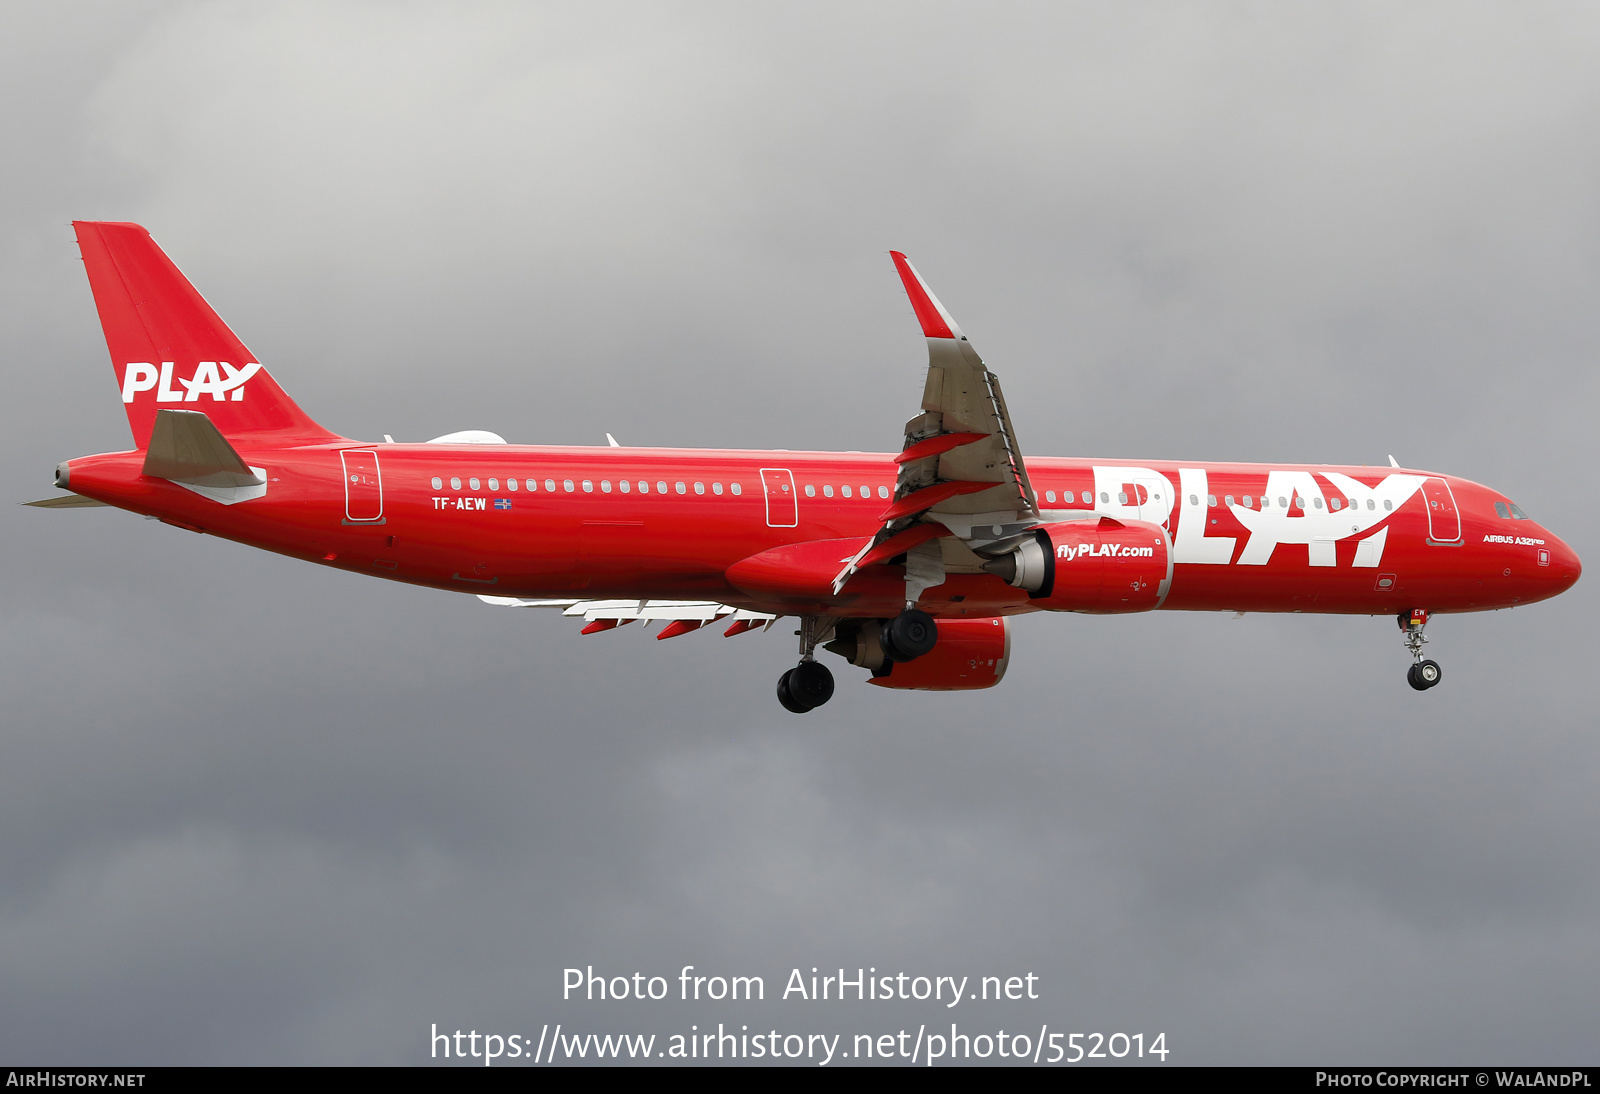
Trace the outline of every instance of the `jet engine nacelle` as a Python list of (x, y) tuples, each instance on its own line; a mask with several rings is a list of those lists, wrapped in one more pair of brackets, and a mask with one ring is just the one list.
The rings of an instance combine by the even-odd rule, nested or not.
[(937, 619), (938, 640), (931, 651), (911, 661), (898, 663), (885, 661), (868, 682), (883, 687), (902, 690), (933, 690), (938, 691), (977, 690), (995, 686), (1003, 678), (1009, 659), (1009, 620), (1003, 617), (971, 619)]
[(1167, 594), (1172, 574), (1171, 542), (1164, 528), (1152, 523), (1103, 517), (1097, 520), (1068, 521), (1040, 526), (1011, 551), (985, 564), (984, 569), (1029, 592), (1032, 605), (1047, 610), (1107, 613), (1149, 611), (1159, 606)]

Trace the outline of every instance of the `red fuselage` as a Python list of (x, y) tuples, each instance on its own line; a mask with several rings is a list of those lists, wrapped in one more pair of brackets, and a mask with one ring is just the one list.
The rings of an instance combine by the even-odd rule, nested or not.
[[(904, 581), (892, 566), (869, 567), (834, 597), (766, 594), (731, 584), (726, 572), (739, 561), (784, 545), (839, 540), (858, 547), (876, 532), (894, 494), (897, 470), (891, 454), (420, 444), (338, 443), (238, 451), (268, 479), (264, 494), (228, 506), (165, 479), (144, 476), (142, 451), (83, 457), (68, 464), (71, 491), (186, 528), (353, 572), (454, 591), (504, 596), (710, 600), (780, 615), (818, 610), (841, 616), (890, 616), (904, 606)], [(1046, 521), (1088, 511), (1162, 525), (1173, 543), (1171, 583), (1159, 607), (1177, 610), (1389, 614), (1415, 608), (1447, 613), (1509, 608), (1554, 596), (1576, 582), (1582, 566), (1572, 549), (1532, 520), (1516, 518), (1505, 496), (1468, 480), (1394, 468), (1182, 463), (1033, 458), (1026, 465)], [(939, 617), (1011, 615), (1034, 610), (1027, 593), (988, 573), (952, 573), (920, 597), (919, 607)]]

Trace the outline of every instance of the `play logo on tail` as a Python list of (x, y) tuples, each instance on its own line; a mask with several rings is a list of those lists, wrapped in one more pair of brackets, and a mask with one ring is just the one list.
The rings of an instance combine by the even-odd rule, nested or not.
[(74, 227), (137, 448), (146, 449), (159, 407), (186, 403), (202, 409), (224, 435), (277, 444), (317, 443), (338, 438), (318, 425), (293, 402), (139, 224), (78, 221)]

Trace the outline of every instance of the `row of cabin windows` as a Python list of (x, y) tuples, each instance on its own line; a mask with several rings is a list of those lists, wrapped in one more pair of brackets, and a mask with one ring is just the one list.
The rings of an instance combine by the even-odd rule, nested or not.
[[(577, 480), (548, 478), (543, 481), (543, 491), (552, 493), (560, 491), (567, 493), (581, 492), (592, 493), (596, 488), (596, 481), (588, 479)], [(630, 480), (619, 480), (614, 486), (611, 480), (598, 480), (599, 492), (610, 494), (614, 489), (624, 495), (633, 492), (636, 484)], [(516, 492), (524, 486), (528, 492), (537, 492), (540, 488), (540, 480), (529, 478), (525, 480), (506, 479), (503, 486), (507, 492)], [(670, 484), (663, 479), (654, 484), (656, 493), (665, 494), (672, 492), (682, 495), (689, 492), (691, 485), (681, 481)], [(486, 482), (476, 477), (465, 479), (465, 487), (473, 491), (482, 490)], [(500, 491), (502, 484), (498, 477), (490, 477), (486, 480), (487, 490)], [(651, 493), (651, 483), (647, 480), (638, 480), (636, 486), (638, 494)], [(701, 495), (707, 493), (707, 483), (697, 481), (692, 484), (693, 493)], [(453, 476), (449, 481), (450, 489), (458, 491), (463, 489), (463, 479)], [(722, 482), (711, 482), (710, 492), (719, 496), (725, 492)], [(430, 480), (433, 490), (443, 490), (445, 481), (437, 475)], [(736, 496), (742, 494), (742, 486), (736, 482), (728, 485), (727, 491)]]
[[(1331, 497), (1327, 503), (1327, 508), (1335, 512), (1347, 507), (1360, 508), (1360, 501), (1348, 501), (1339, 497)], [(1304, 496), (1296, 495), (1293, 501), (1294, 506), (1302, 510), (1307, 509), (1307, 500)], [(1312, 506), (1318, 510), (1324, 507), (1323, 499), (1319, 496), (1311, 499)], [(1243, 495), (1240, 503), (1245, 507), (1253, 507), (1252, 495)], [(1276, 501), (1279, 508), (1289, 508), (1290, 501), (1281, 495)], [(1214, 508), (1218, 503), (1215, 495), (1207, 494), (1207, 505)], [(1189, 498), (1189, 505), (1198, 507), (1200, 503), (1197, 495), (1191, 494)], [(1375, 499), (1368, 498), (1365, 505), (1368, 510), (1376, 510)], [(1231, 507), (1234, 503), (1234, 495), (1224, 495), (1224, 504)], [(1271, 507), (1271, 498), (1262, 497), (1260, 501), (1263, 508)], [(1382, 507), (1386, 510), (1393, 510), (1393, 500), (1385, 500)]]
[[(595, 491), (594, 480), (563, 479), (558, 488), (567, 493)], [(680, 480), (670, 486), (664, 479), (655, 482), (655, 492), (661, 494), (672, 492), (682, 495), (689, 493), (690, 485)], [(1497, 514), (1504, 519), (1528, 519), (1515, 504), (1495, 501)], [(527, 491), (536, 492), (540, 487), (539, 479), (520, 480), (507, 478), (503, 485), (508, 492), (517, 492), (524, 483)], [(1326, 504), (1331, 511), (1338, 511), (1347, 505), (1359, 507), (1359, 503), (1333, 496)], [(617, 491), (626, 495), (635, 489), (632, 480), (619, 480), (614, 486)], [(465, 481), (467, 489), (475, 491), (483, 489), (484, 481), (471, 476)], [(542, 481), (545, 492), (557, 492), (559, 482), (551, 477)], [(652, 492), (649, 480), (637, 480), (637, 492), (644, 495)], [(872, 498), (874, 488), (863, 483), (859, 488), (860, 498)], [(490, 477), (486, 481), (489, 491), (501, 490), (501, 479)], [(695, 494), (704, 496), (707, 488), (705, 482), (697, 481), (691, 485)], [(599, 480), (599, 488), (602, 493), (612, 493), (613, 487), (611, 480)], [(449, 481), (451, 490), (463, 490), (463, 479), (453, 476)], [(720, 496), (725, 492), (722, 482), (711, 482), (711, 494)], [(838, 489), (843, 498), (854, 497), (853, 486), (846, 484)], [(1063, 504), (1074, 504), (1074, 492), (1062, 491), (1060, 499)], [(1239, 501), (1244, 507), (1254, 508), (1255, 500), (1252, 495), (1243, 495)], [(735, 481), (726, 488), (734, 497), (742, 494), (742, 486)], [(889, 487), (880, 485), (876, 489), (877, 497), (887, 500), (890, 495)], [(435, 475), (430, 483), (434, 490), (443, 490), (445, 480)], [(1093, 504), (1093, 492), (1081, 491), (1081, 504)], [(1052, 489), (1044, 491), (1046, 503), (1057, 502), (1057, 492)], [(1303, 510), (1307, 507), (1305, 496), (1295, 495), (1293, 504)], [(807, 497), (815, 497), (818, 489), (812, 483), (803, 487)], [(821, 487), (823, 497), (834, 497), (834, 487), (829, 484)], [(1128, 493), (1119, 490), (1117, 497), (1119, 504), (1129, 505)], [(1217, 495), (1208, 494), (1206, 504), (1212, 508), (1218, 505)], [(1290, 508), (1289, 498), (1281, 496), (1276, 501), (1280, 508)], [(1316, 509), (1323, 509), (1323, 498), (1315, 497), (1310, 500)], [(1199, 507), (1199, 495), (1189, 494), (1189, 505)], [(1110, 492), (1101, 491), (1100, 503), (1110, 503)], [(1272, 506), (1271, 498), (1260, 497), (1262, 509)], [(1224, 496), (1224, 504), (1231, 507), (1236, 499), (1230, 494)], [(1367, 510), (1376, 510), (1375, 501), (1370, 498), (1365, 500)], [(1384, 510), (1392, 510), (1393, 502), (1385, 499)]]
[[(859, 496), (864, 499), (873, 497), (873, 488), (869, 485), (864, 485), (859, 486)], [(845, 484), (838, 489), (842, 497), (849, 498), (854, 497), (852, 485)], [(876, 495), (881, 499), (889, 499), (890, 493), (888, 486), (878, 486)], [(831, 485), (822, 485), (821, 490), (823, 496), (829, 498), (833, 497), (835, 488)], [(805, 484), (804, 491), (807, 497), (816, 497), (817, 487), (812, 484)]]
[[(591, 480), (545, 479), (543, 485), (544, 492), (594, 492), (595, 482)], [(501, 490), (501, 480), (493, 476), (485, 480), (472, 477), (465, 480), (465, 488), (474, 491), (483, 489), (486, 481), (487, 489), (493, 491)], [(503, 485), (508, 492), (517, 492), (525, 481), (526, 491), (535, 492), (541, 487), (538, 479), (506, 479)], [(661, 494), (672, 492), (682, 495), (689, 492), (691, 485), (680, 480), (670, 485), (662, 480), (655, 483), (655, 492)], [(620, 480), (614, 485), (617, 491), (626, 495), (635, 489), (631, 480)], [(652, 486), (648, 480), (638, 480), (637, 493), (649, 495)], [(692, 484), (692, 491), (699, 496), (707, 493), (707, 483), (697, 481)], [(847, 499), (857, 495), (851, 485), (844, 485), (839, 488), (839, 494)], [(598, 485), (601, 493), (612, 493), (614, 484), (609, 480), (600, 480)], [(460, 477), (452, 477), (449, 481), (451, 490), (462, 491), (464, 483)], [(858, 492), (861, 498), (872, 498), (873, 488), (869, 485), (861, 485)], [(711, 482), (710, 493), (719, 496), (724, 494), (722, 482)], [(430, 480), (433, 490), (443, 490), (445, 481), (436, 475)], [(731, 483), (727, 489), (734, 497), (743, 494), (740, 483)], [(822, 485), (821, 490), (823, 497), (835, 497), (834, 485)], [(877, 497), (888, 500), (890, 493), (888, 486), (878, 486)], [(807, 497), (816, 497), (816, 485), (807, 484), (804, 489)]]
[[(1359, 503), (1335, 497), (1327, 501), (1328, 508), (1336, 512), (1347, 505), (1359, 507)], [(1254, 508), (1255, 498), (1250, 495), (1243, 495), (1239, 502), (1245, 507)], [(1093, 504), (1093, 494), (1089, 491), (1082, 491), (1081, 496), (1083, 505)], [(1069, 504), (1075, 503), (1072, 491), (1063, 491), (1061, 497), (1062, 502)], [(1127, 492), (1119, 491), (1116, 496), (1119, 503), (1125, 505), (1130, 504)], [(1306, 509), (1306, 498), (1297, 495), (1293, 503), (1300, 509)], [(1047, 489), (1045, 495), (1046, 503), (1055, 503), (1056, 491)], [(1290, 508), (1289, 498), (1280, 496), (1277, 500), (1278, 507)], [(1217, 495), (1207, 494), (1207, 505), (1214, 507), (1218, 504)], [(1263, 510), (1273, 504), (1270, 498), (1260, 497), (1260, 503)], [(1101, 503), (1110, 503), (1110, 493), (1103, 490), (1100, 494)], [(1189, 499), (1190, 506), (1200, 506), (1198, 495), (1190, 494)], [(1236, 500), (1230, 493), (1224, 497), (1224, 504), (1231, 507)], [(1323, 501), (1319, 496), (1311, 500), (1315, 508), (1323, 509)], [(1370, 510), (1376, 510), (1375, 500), (1368, 498), (1365, 507)], [(1392, 510), (1393, 502), (1385, 499), (1383, 506), (1385, 510)]]

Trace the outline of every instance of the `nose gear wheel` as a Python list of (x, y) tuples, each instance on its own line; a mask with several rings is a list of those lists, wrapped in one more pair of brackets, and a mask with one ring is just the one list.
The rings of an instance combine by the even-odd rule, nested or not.
[(1419, 691), (1423, 691), (1437, 685), (1442, 678), (1442, 670), (1437, 662), (1425, 659), (1417, 662), (1408, 670), (1407, 679), (1410, 686)]
[(1407, 671), (1407, 681), (1412, 688), (1419, 691), (1425, 691), (1437, 685), (1442, 680), (1442, 669), (1437, 662), (1423, 657), (1423, 647), (1427, 640), (1424, 631), (1430, 615), (1425, 609), (1413, 609), (1408, 611), (1402, 611), (1397, 617), (1404, 643), (1414, 658), (1414, 663)]

